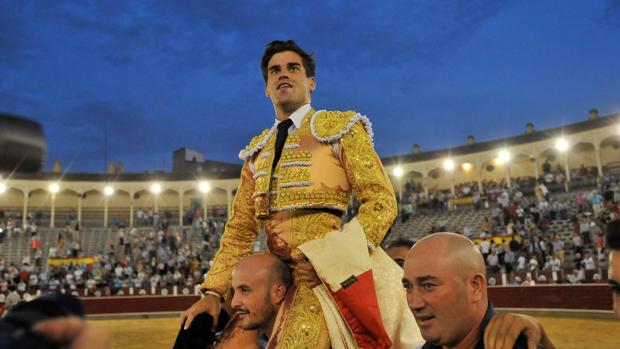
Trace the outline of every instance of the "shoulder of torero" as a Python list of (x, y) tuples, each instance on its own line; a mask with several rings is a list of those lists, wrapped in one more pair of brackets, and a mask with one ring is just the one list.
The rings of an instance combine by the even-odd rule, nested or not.
[(252, 138), (248, 145), (240, 151), (238, 155), (241, 160), (245, 161), (250, 158), (261, 150), (266, 144), (269, 139), (274, 135), (276, 128), (275, 123), (272, 127), (264, 130), (258, 135)]
[(372, 143), (373, 136), (372, 125), (369, 119), (363, 115), (354, 111), (317, 111), (312, 117), (310, 121), (310, 127), (312, 135), (320, 142), (329, 143), (334, 143), (340, 141), (341, 138), (350, 133), (354, 126), (359, 122), (370, 138)]

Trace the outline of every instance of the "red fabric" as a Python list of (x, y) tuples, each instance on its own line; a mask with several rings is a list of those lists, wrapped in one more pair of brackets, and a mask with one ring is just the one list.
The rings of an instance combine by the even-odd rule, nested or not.
[(335, 292), (328, 288), (334, 300), (345, 320), (351, 329), (359, 348), (370, 349), (391, 348), (392, 343), (383, 325), (383, 324), (377, 299), (372, 270), (369, 270), (357, 276), (357, 280), (347, 287)]

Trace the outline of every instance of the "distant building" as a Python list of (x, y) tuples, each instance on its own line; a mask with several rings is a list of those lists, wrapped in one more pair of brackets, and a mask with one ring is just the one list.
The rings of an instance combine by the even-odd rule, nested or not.
[(237, 164), (208, 160), (205, 161), (203, 154), (198, 151), (184, 147), (173, 151), (172, 172), (175, 173), (189, 173), (203, 176), (207, 178), (238, 178), (240, 174), (242, 166)]

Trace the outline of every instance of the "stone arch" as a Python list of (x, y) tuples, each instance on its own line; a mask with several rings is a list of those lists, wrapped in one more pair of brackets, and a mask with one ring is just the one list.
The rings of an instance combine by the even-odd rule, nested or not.
[(174, 212), (178, 211), (179, 201), (179, 190), (168, 188), (163, 187), (161, 192), (157, 195), (151, 194), (158, 202), (159, 210), (174, 211)]
[(482, 161), (479, 168), (482, 181), (496, 181), (500, 180), (505, 177), (503, 168), (497, 164), (495, 159), (487, 159), (489, 160)]
[(114, 193), (108, 197), (108, 218), (109, 224), (120, 223), (125, 225), (129, 225), (130, 219), (130, 206), (131, 194), (127, 190), (119, 189), (115, 189)]
[(427, 172), (428, 180), (428, 189), (432, 191), (435, 190), (449, 190), (451, 187), (451, 181), (452, 179), (450, 174), (445, 170), (441, 167), (434, 167)]
[[(81, 219), (81, 223), (83, 227), (96, 226), (102, 226), (104, 214), (105, 198), (103, 191), (95, 188), (88, 188), (81, 194), (82, 198)], [(77, 198), (74, 203), (77, 207)]]
[(227, 217), (227, 191), (222, 188), (216, 187), (209, 192), (209, 196), (207, 202), (209, 205), (208, 209), (210, 217)]
[[(423, 172), (415, 170), (410, 170), (403, 174), (402, 178), (398, 179), (392, 179), (392, 184), (396, 190), (402, 190), (404, 193), (419, 192), (423, 191), (425, 179)], [(399, 189), (399, 183), (401, 187)]]
[(23, 209), (24, 199), (24, 191), (21, 189), (13, 187), (7, 185), (6, 191), (0, 195), (0, 209), (4, 210), (6, 215), (11, 215), (15, 217), (21, 215)]
[(582, 142), (584, 141), (573, 144), (567, 154), (568, 155), (567, 159), (568, 165), (570, 170), (575, 170), (579, 169), (582, 165), (587, 168), (596, 168), (597, 166), (595, 150), (595, 145), (590, 142)]
[(190, 188), (192, 189), (185, 190), (183, 194), (183, 207), (184, 215), (188, 216), (193, 218), (198, 216), (198, 215), (202, 216), (202, 212), (203, 204), (202, 202), (203, 198), (203, 194), (196, 188)]
[(601, 140), (600, 145), (600, 154), (601, 164), (603, 168), (603, 174), (612, 173), (616, 175), (620, 175), (620, 132), (616, 133), (618, 134), (611, 135)]
[(555, 169), (557, 163), (560, 163), (561, 159), (560, 160), (556, 150), (554, 149), (550, 146), (550, 147), (543, 148), (543, 149), (539, 151), (537, 155), (536, 155), (538, 159), (538, 164), (541, 170), (541, 175), (542, 173), (542, 167), (546, 160), (547, 161), (552, 165), (552, 169)]
[(28, 203), (27, 214), (29, 218), (33, 218), (35, 223), (40, 226), (45, 226), (49, 224), (51, 212), (52, 196), (49, 191), (43, 188), (38, 188), (31, 190), (28, 194)]
[(155, 195), (151, 193), (149, 189), (142, 189), (135, 192), (133, 196), (134, 203), (134, 207), (137, 209), (141, 208), (144, 209), (153, 209), (155, 201), (154, 199)]
[[(455, 171), (454, 177), (455, 185), (463, 184), (464, 183), (477, 182), (478, 178), (478, 173), (479, 169), (476, 163), (472, 161), (455, 161), (455, 167), (454, 171)], [(469, 168), (467, 170), (464, 166), (464, 164), (469, 164)]]
[(522, 184), (525, 182), (530, 182), (534, 179), (536, 172), (536, 167), (537, 165), (535, 157), (531, 154), (523, 152), (515, 154), (511, 160), (511, 165), (510, 172), (511, 178), (518, 180)]

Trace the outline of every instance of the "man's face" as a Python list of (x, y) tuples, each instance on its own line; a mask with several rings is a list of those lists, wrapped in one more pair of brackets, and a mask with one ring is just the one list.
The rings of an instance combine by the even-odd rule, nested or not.
[(421, 250), (412, 251), (405, 262), (403, 284), (406, 290), (408, 304), (415, 318), (424, 339), (436, 345), (453, 346), (460, 342), (471, 329), (474, 319), (474, 315), (471, 309), (471, 299), (465, 280), (456, 273), (456, 266), (445, 261), (432, 251), (425, 251)]
[(250, 268), (235, 269), (232, 275), (232, 285), (235, 291), (231, 304), (232, 307), (239, 316), (239, 326), (246, 330), (251, 330), (264, 328), (274, 319), (277, 312), (277, 305), (273, 303), (270, 293), (271, 283), (265, 271), (256, 272)]
[(404, 266), (404, 262), (408, 252), (409, 252), (409, 248), (404, 246), (398, 246), (396, 247), (392, 247), (387, 249), (386, 252), (390, 258), (392, 258), (401, 268)]
[(305, 104), (310, 103), (310, 93), (316, 88), (316, 81), (314, 77), (307, 77), (301, 56), (295, 52), (289, 51), (283, 51), (272, 56), (268, 63), (266, 87), (266, 95), (271, 98), (272, 102), (276, 107), (280, 106), (288, 109), (295, 110)]
[(620, 250), (612, 250), (609, 256), (609, 262), (608, 275), (609, 283), (613, 293), (613, 298), (614, 310), (617, 316), (620, 317)]

